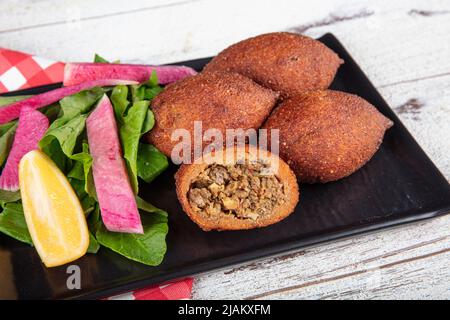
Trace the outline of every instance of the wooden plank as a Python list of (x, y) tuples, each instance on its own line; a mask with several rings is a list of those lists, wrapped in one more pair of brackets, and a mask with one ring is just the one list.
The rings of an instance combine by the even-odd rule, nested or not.
[(450, 298), (448, 266), (450, 259), (450, 217), (446, 216), (441, 218), (406, 226), (398, 227), (386, 232), (380, 232), (339, 241), (293, 253), (202, 276), (196, 278), (193, 299), (207, 297), (213, 299), (261, 299), (290, 298), (303, 299), (338, 298)]
[(450, 75), (400, 83), (396, 85), (384, 86), (378, 88), (380, 92), (424, 150), (448, 180), (450, 182), (450, 127), (449, 123), (450, 115)]
[[(326, 0), (318, 6), (308, 2), (278, 1), (275, 7), (272, 2), (235, 1), (210, 3), (205, 0), (178, 6), (139, 12), (126, 16), (116, 15), (101, 19), (68, 21), (64, 24), (4, 33), (0, 33), (0, 41), (3, 45), (57, 59), (82, 61), (91, 59), (94, 51), (114, 59), (119, 58), (125, 61), (160, 63), (176, 61), (213, 55), (229, 44), (255, 34), (277, 30), (292, 30), (307, 25), (319, 23), (325, 19), (336, 18), (329, 25), (307, 29), (306, 33), (314, 36), (333, 31), (344, 43), (377, 85), (428, 76), (450, 71), (450, 61), (442, 53), (449, 42), (450, 32), (442, 27), (449, 18), (445, 14), (428, 17), (409, 15), (409, 11), (419, 6), (423, 7), (423, 2), (403, 0), (394, 7), (391, 1), (381, 1), (375, 7), (370, 0), (354, 2)], [(445, 3), (441, 1), (428, 1), (426, 7), (431, 11), (444, 10)], [(63, 8), (52, 9), (52, 16), (79, 6), (68, 5)], [(428, 30), (426, 36), (418, 37), (424, 30)]]
[(0, 12), (15, 17), (7, 19), (0, 19), (0, 33), (9, 32), (16, 32), (33, 28), (49, 27), (62, 24), (70, 24), (79, 21), (100, 19), (104, 19), (113, 16), (121, 16), (132, 15), (138, 12), (153, 11), (161, 9), (189, 3), (198, 0), (154, 0), (150, 2), (145, 0), (136, 0), (127, 2), (123, 1), (110, 1), (106, 4), (102, 1), (79, 0), (75, 3), (69, 0), (50, 1), (21, 0), (19, 1), (0, 1)]

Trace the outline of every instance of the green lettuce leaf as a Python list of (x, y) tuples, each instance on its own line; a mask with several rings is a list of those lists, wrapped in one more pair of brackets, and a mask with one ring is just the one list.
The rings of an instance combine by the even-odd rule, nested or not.
[[(129, 108), (128, 91), (124, 86), (118, 86), (113, 89), (112, 98), (115, 114), (119, 124), (119, 133), (126, 163), (129, 173), (131, 184), (135, 193), (138, 194), (138, 169), (137, 165), (139, 150), (139, 141), (142, 135), (152, 129), (155, 123), (154, 115), (149, 106), (150, 102), (147, 98), (145, 93), (147, 89), (152, 89), (159, 88), (156, 72), (152, 72), (150, 79), (146, 83), (135, 86), (130, 86), (133, 103)], [(156, 175), (158, 167), (163, 164), (163, 160), (158, 158), (159, 162), (155, 165), (154, 172), (151, 172), (148, 164), (148, 170), (142, 170), (142, 176), (150, 182)], [(146, 166), (144, 161), (141, 170)]]
[(89, 245), (87, 251), (89, 253), (96, 254), (100, 248), (100, 245), (93, 234), (90, 231), (89, 234), (89, 241), (90, 239)]
[(20, 191), (9, 191), (0, 189), (0, 205), (3, 207), (6, 203), (15, 202), (21, 199), (21, 196)]
[(157, 87), (159, 83), (156, 71), (154, 70), (153, 70), (149, 79), (145, 84), (148, 87)]
[[(78, 138), (85, 129), (85, 125), (87, 114), (79, 114), (64, 124), (48, 130), (44, 136), (39, 143), (39, 147), (44, 150), (55, 138), (58, 141), (64, 154), (70, 159), (72, 155)], [(53, 155), (47, 154), (51, 157)]]
[(91, 214), (89, 216), (87, 220), (89, 232), (90, 234), (90, 244), (88, 250), (89, 253), (97, 253), (100, 247), (100, 245), (97, 240), (95, 235), (98, 229), (101, 222), (99, 205), (96, 202), (95, 208)]
[(141, 134), (144, 134), (148, 132), (154, 127), (155, 123), (155, 118), (154, 114), (150, 108), (147, 110), (147, 114), (144, 121)]
[(99, 223), (101, 222), (100, 211), (100, 209), (98, 203), (97, 203), (94, 210), (89, 216), (87, 221), (89, 230), (95, 235), (99, 227)]
[(0, 136), (4, 135), (10, 128), (17, 125), (18, 121), (16, 120), (8, 122), (4, 124), (1, 124), (0, 127)]
[[(66, 176), (69, 178), (71, 178), (75, 179), (79, 181), (84, 181), (84, 174), (83, 163), (78, 161), (75, 161), (72, 168), (70, 170), (67, 174)], [(84, 189), (84, 182), (83, 184), (83, 191)]]
[(158, 85), (158, 82), (157, 73), (153, 70), (151, 75), (148, 81), (142, 84), (136, 85), (131, 85), (131, 91), (132, 101), (135, 102), (143, 100), (150, 100), (150, 101), (159, 93), (164, 89), (162, 87)]
[(159, 175), (168, 168), (168, 161), (167, 157), (156, 148), (152, 145), (143, 143), (139, 143), (139, 148), (137, 160), (137, 172), (138, 176), (146, 182), (149, 183), (155, 179)]
[(145, 233), (141, 235), (137, 234), (110, 232), (101, 224), (98, 229), (96, 235), (97, 241), (102, 245), (132, 260), (151, 266), (157, 266), (162, 262), (167, 248), (165, 240), (168, 230), (168, 221), (166, 213), (159, 209), (155, 208), (155, 212), (151, 214), (145, 214), (141, 215), (141, 219)]
[(77, 195), (86, 217), (90, 215), (89, 214), (95, 210), (96, 206), (96, 199), (93, 198), (88, 195), (84, 189), (84, 180), (80, 180), (76, 178), (72, 177), (69, 177), (69, 181), (72, 187)]
[(161, 214), (167, 216), (167, 213), (161, 209), (158, 208), (146, 201), (138, 196), (134, 197), (136, 198), (137, 207), (143, 211), (150, 213), (156, 213)]
[(55, 103), (53, 104), (40, 109), (39, 111), (41, 112), (49, 118), (49, 122), (52, 123), (59, 117), (61, 113), (62, 113), (61, 108), (59, 103)]
[(80, 92), (71, 96), (66, 97), (59, 101), (61, 108), (62, 115), (57, 119), (50, 125), (49, 131), (64, 125), (73, 119), (81, 114), (87, 113), (91, 110), (93, 105), (99, 100), (104, 93), (104, 90), (101, 88), (93, 88), (93, 89)]
[(145, 92), (145, 86), (143, 85), (132, 85), (130, 86), (131, 90), (131, 94), (132, 100), (134, 102), (136, 102), (144, 100)]
[[(101, 56), (97, 54), (95, 54), (94, 59), (94, 63), (110, 63), (110, 62)], [(120, 60), (115, 60), (111, 63), (120, 63)]]
[(9, 203), (4, 205), (3, 213), (0, 213), (0, 231), (13, 238), (26, 243), (32, 245), (32, 240), (28, 230), (23, 211), (23, 206), (19, 203)]
[(94, 59), (94, 63), (109, 63), (109, 61), (105, 59), (101, 56), (97, 54), (95, 54)]
[(119, 123), (119, 124), (123, 124), (123, 117), (129, 105), (128, 96), (128, 86), (124, 85), (120, 85), (113, 88), (110, 98), (113, 105), (114, 110), (116, 119)]
[(149, 101), (138, 101), (131, 106), (128, 111), (126, 116), (123, 119), (123, 125), (120, 127), (119, 132), (125, 160), (129, 171), (130, 181), (134, 191), (137, 195), (138, 190), (137, 169), (137, 157), (139, 146), (139, 141), (142, 135), (142, 131), (149, 106)]
[(132, 98), (133, 102), (141, 101), (143, 100), (147, 100), (151, 101), (156, 95), (160, 93), (163, 89), (162, 87), (154, 87), (150, 88), (145, 86), (146, 85), (131, 85)]
[(0, 96), (0, 106), (4, 106), (10, 104), (24, 99), (30, 97), (30, 95), (24, 95), (20, 96)]
[(40, 148), (44, 150), (52, 159), (54, 157), (48, 147), (55, 139), (59, 142), (61, 149), (67, 158), (72, 158), (73, 153), (78, 143), (80, 135), (82, 135), (85, 129), (85, 123), (89, 113), (94, 105), (104, 93), (103, 88), (93, 88), (93, 89), (80, 92), (74, 95), (63, 98), (60, 102), (62, 115), (51, 124), (49, 129), (39, 143)]
[(14, 139), (15, 132), (17, 128), (17, 122), (12, 122), (12, 124), (3, 134), (0, 138), (0, 167), (3, 165), (7, 158)]
[(60, 169), (61, 171), (66, 172), (65, 167), (71, 168), (71, 159), (67, 158), (62, 149), (57, 139), (50, 139), (50, 137), (48, 142), (47, 140), (45, 144), (40, 147), (42, 151), (48, 155), (52, 160)]
[(159, 86), (156, 87), (148, 88), (145, 89), (144, 94), (144, 99), (151, 100), (158, 94), (163, 90), (163, 88)]
[(97, 198), (93, 179), (92, 170), (92, 158), (89, 152), (89, 147), (86, 141), (82, 145), (82, 152), (73, 155), (71, 158), (76, 161), (76, 168), (71, 169), (75, 171), (72, 175), (79, 177), (79, 180), (84, 180), (84, 186), (85, 192), (95, 199)]
[[(89, 219), (93, 216), (95, 216), (98, 207), (97, 205), (97, 201), (86, 193), (84, 189), (84, 175), (81, 171), (81, 175), (77, 176), (82, 179), (78, 179), (74, 177), (69, 177), (69, 181), (71, 184), (79, 199), (88, 222), (89, 227)], [(89, 246), (87, 250), (88, 253), (97, 253), (100, 246), (97, 241), (94, 235), (95, 231), (94, 232), (89, 228), (89, 235), (90, 239)], [(81, 165), (78, 161), (74, 168), (78, 163)]]

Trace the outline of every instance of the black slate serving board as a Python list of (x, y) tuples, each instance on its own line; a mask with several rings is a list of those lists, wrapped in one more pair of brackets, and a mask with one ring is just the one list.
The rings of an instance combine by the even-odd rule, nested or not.
[[(169, 213), (169, 233), (167, 239), (168, 251), (163, 263), (157, 267), (150, 267), (129, 260), (105, 248), (101, 249), (97, 255), (87, 255), (73, 263), (81, 267), (81, 290), (68, 290), (66, 284), (67, 277), (66, 266), (48, 269), (44, 267), (34, 249), (4, 235), (0, 235), (0, 299), (100, 298), (157, 283), (200, 273), (268, 256), (302, 248), (307, 246), (374, 230), (438, 216), (450, 212), (450, 185), (416, 142), (337, 39), (329, 33), (318, 39), (336, 52), (346, 62), (340, 68), (331, 88), (359, 95), (374, 105), (386, 116), (394, 121), (394, 126), (387, 131), (383, 144), (370, 162), (353, 175), (334, 183), (311, 185), (300, 185), (301, 199), (294, 213), (276, 225), (257, 230), (226, 232), (204, 232), (191, 222), (183, 212), (176, 198), (173, 176), (177, 168), (172, 166), (149, 186), (142, 183), (141, 196)], [(11, 95), (39, 93), (61, 86), (57, 84), (7, 94)], [(210, 58), (176, 63), (190, 66), (200, 71)]]

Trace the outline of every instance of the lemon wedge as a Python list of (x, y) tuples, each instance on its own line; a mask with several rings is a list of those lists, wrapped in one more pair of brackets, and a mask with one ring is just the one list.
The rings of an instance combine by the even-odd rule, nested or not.
[(45, 266), (50, 267), (62, 265), (77, 259), (85, 254), (89, 245), (89, 235), (86, 220), (80, 203), (68, 180), (51, 159), (39, 150), (34, 150), (27, 153), (21, 160), (19, 164), (19, 182), (22, 201), (26, 222), (35, 247)]

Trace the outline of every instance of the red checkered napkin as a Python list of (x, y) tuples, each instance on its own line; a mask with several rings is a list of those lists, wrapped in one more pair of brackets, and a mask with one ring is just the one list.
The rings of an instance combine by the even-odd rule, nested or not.
[(136, 291), (118, 295), (108, 298), (108, 300), (174, 300), (189, 299), (191, 295), (193, 280), (192, 278), (186, 278), (186, 279), (179, 281), (137, 290)]
[[(2, 93), (59, 82), (63, 80), (64, 63), (51, 60), (7, 49), (0, 48), (0, 93)], [(108, 298), (109, 299), (144, 300), (170, 300), (189, 299), (191, 294), (193, 279), (188, 278), (183, 280), (142, 289)]]
[(0, 93), (18, 90), (62, 81), (63, 77), (64, 63), (50, 60), (16, 51), (0, 48)]

